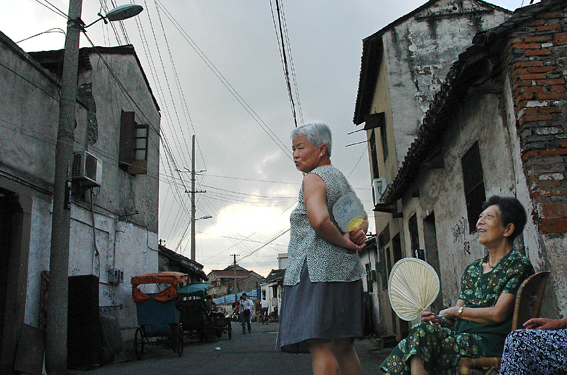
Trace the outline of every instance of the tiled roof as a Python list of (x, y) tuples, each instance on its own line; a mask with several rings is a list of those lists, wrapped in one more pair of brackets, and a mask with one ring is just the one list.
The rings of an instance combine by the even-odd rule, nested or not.
[(285, 269), (280, 269), (276, 270), (272, 270), (265, 280), (264, 283), (269, 283), (276, 282), (281, 279), (283, 279), (285, 273)]
[(203, 265), (171, 250), (162, 245), (158, 245), (158, 250), (160, 255), (164, 256), (173, 261), (179, 264), (189, 272), (191, 272), (195, 274), (202, 279), (206, 281), (209, 279), (202, 269)]

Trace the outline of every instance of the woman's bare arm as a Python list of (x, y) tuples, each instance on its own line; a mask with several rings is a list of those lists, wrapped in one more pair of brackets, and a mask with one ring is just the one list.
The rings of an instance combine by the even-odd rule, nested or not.
[[(342, 235), (331, 220), (326, 201), (326, 197), (327, 187), (323, 180), (316, 174), (309, 173), (305, 177), (303, 183), (303, 189), (304, 202), (307, 212), (307, 216), (311, 225), (315, 231), (321, 238), (330, 243), (341, 247), (356, 251), (361, 250), (364, 246), (364, 241), (360, 245), (360, 233), (364, 228), (358, 228), (351, 232), (357, 243), (353, 242), (349, 233)], [(366, 229), (368, 224), (366, 220)]]

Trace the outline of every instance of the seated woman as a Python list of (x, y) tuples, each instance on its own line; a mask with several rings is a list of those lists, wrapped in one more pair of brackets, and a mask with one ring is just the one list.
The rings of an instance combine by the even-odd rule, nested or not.
[(525, 330), (516, 330), (511, 332), (506, 339), (502, 356), (502, 362), (500, 368), (500, 374), (505, 375), (514, 375), (518, 374), (527, 375), (531, 375), (564, 374), (567, 368), (567, 317), (560, 319), (534, 318), (524, 323)]
[(456, 305), (441, 311), (438, 315), (428, 312), (422, 313), (422, 323), (414, 326), (406, 339), (402, 340), (381, 365), (381, 369), (388, 374), (433, 374), (455, 367), (460, 357), (500, 356), (506, 335), (510, 332), (516, 292), (523, 280), (534, 271), (528, 259), (512, 248), (513, 240), (522, 232), (527, 220), (525, 209), (516, 198), (493, 196), (483, 204), (483, 210), (477, 222), (478, 240), (488, 251), (488, 255), (471, 263), (466, 269), (461, 279), (461, 292)]

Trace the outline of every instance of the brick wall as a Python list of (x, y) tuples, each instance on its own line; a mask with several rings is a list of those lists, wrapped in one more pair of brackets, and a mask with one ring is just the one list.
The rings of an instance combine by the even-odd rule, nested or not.
[(521, 143), (524, 168), (535, 209), (534, 218), (542, 233), (567, 233), (567, 103), (566, 98), (567, 60), (567, 6), (565, 2), (555, 1), (556, 5), (542, 12), (514, 29), (507, 50), (509, 67), (512, 80), (518, 131)]

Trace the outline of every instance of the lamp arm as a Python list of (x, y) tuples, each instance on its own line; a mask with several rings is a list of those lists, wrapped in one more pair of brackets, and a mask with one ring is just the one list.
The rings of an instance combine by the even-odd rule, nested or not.
[(101, 20), (103, 20), (106, 25), (108, 22), (105, 16), (104, 16), (100, 13), (98, 13), (99, 18), (93, 22), (83, 27), (83, 29), (85, 29), (91, 26)]

